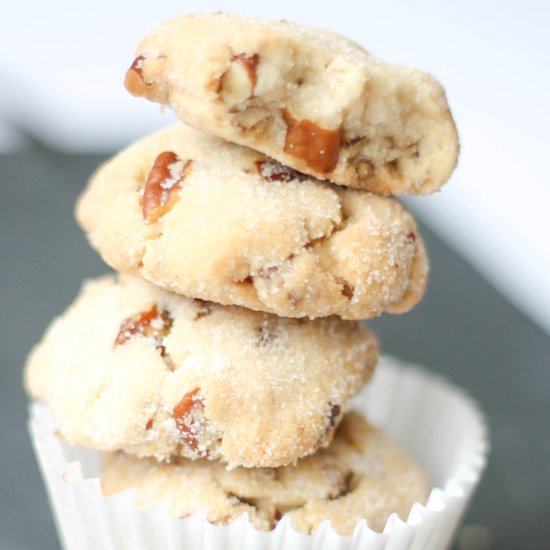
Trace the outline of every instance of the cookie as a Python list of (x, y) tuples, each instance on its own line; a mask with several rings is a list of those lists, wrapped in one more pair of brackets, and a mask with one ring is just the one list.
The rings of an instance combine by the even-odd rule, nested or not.
[(136, 57), (127, 74), (125, 84), (131, 93), (171, 107), (183, 121), (206, 132), (255, 149), (298, 171), (339, 184), (385, 194), (427, 194), (439, 189), (451, 175), (458, 156), (458, 138), (443, 88), (433, 77), (416, 70), (383, 63), (352, 42), (332, 33), (285, 22), (275, 22), (229, 14), (213, 13), (180, 16), (170, 20), (152, 32), (138, 47)]
[(87, 283), (71, 308), (53, 323), (40, 344), (32, 352), (26, 370), (26, 384), (30, 395), (49, 404), (58, 422), (60, 435), (73, 443), (103, 450), (118, 450), (162, 460), (175, 456), (220, 460), (232, 466), (278, 466), (287, 464), (328, 444), (351, 398), (370, 378), (377, 359), (377, 344), (372, 334), (359, 323), (343, 321), (335, 317), (311, 321), (288, 319), (235, 307), (227, 307), (182, 297), (162, 290), (137, 278), (123, 275), (118, 282), (110, 275)]
[(228, 471), (222, 465), (202, 460), (191, 462), (183, 459), (170, 464), (160, 464), (152, 460), (139, 459), (119, 453), (109, 456), (101, 481), (104, 494), (110, 495), (135, 487), (137, 507), (144, 508), (164, 502), (173, 515), (183, 518), (200, 509), (206, 509), (208, 520), (213, 523), (230, 523), (246, 512), (253, 526), (261, 530), (271, 530), (283, 516), (288, 516), (295, 529), (310, 534), (327, 519), (339, 534), (351, 535), (357, 523), (363, 518), (373, 530), (382, 531), (389, 515), (395, 512), (405, 521), (414, 502), (425, 502), (429, 485), (424, 473), (394, 444), (357, 414), (351, 412), (343, 420), (331, 445), (314, 455), (301, 460), (295, 465), (272, 469), (267, 468), (249, 469), (239, 468)]
[(335, 314), (345, 319), (371, 318), (385, 311), (400, 313), (409, 310), (422, 297), (428, 272), (426, 252), (413, 218), (396, 200), (361, 191), (342, 188), (318, 181), (293, 171), (253, 150), (235, 145), (184, 126), (180, 125), (144, 139), (116, 156), (96, 173), (77, 204), (77, 219), (104, 260), (117, 271), (138, 275), (163, 288), (191, 297), (227, 304), (239, 305), (288, 317), (321, 317)]

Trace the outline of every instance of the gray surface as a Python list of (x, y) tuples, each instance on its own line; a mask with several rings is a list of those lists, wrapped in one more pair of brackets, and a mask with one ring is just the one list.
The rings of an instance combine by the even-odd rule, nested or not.
[[(424, 231), (433, 266), (431, 281), (426, 298), (413, 312), (403, 316), (385, 316), (371, 324), (379, 334), (385, 349), (408, 360), (416, 361), (444, 374), (465, 388), (480, 401), (489, 418), (492, 434), (492, 453), (489, 467), (460, 532), (456, 547), (461, 549), (550, 549), (550, 438), (547, 426), (550, 416), (550, 341), (547, 336), (513, 308), (469, 267), (428, 231)], [(26, 399), (21, 386), (21, 369), (26, 353), (38, 339), (52, 317), (60, 313), (73, 299), (83, 278), (103, 273), (107, 270), (88, 245), (71, 217), (74, 201), (85, 180), (101, 159), (87, 156), (61, 156), (38, 148), (30, 153), (0, 157), (0, 256), (1, 296), (0, 337), (1, 341), (0, 400), (0, 549), (57, 549), (58, 545), (48, 505), (26, 432)]]

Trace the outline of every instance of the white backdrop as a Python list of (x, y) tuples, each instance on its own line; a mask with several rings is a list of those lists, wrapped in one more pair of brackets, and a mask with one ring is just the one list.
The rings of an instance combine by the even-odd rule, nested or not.
[(138, 42), (151, 28), (174, 14), (199, 10), (224, 10), (295, 21), (340, 32), (387, 61), (420, 68), (436, 75), (448, 89), (449, 101), (458, 124), (462, 145), (459, 167), (444, 191), (428, 198), (411, 199), (408, 204), (422, 213), (427, 222), (517, 305), (550, 332), (550, 146), (547, 127), (550, 121), (550, 1), (466, 0), (451, 2), (433, 0), (300, 2), (285, 0), (267, 3), (223, 0), (197, 2), (160, 0), (140, 4), (126, 0), (81, 3), (67, 0), (22, 1), (3, 6), (0, 22), (0, 150), (8, 151), (26, 146), (20, 128), (55, 147), (73, 151), (103, 151), (118, 148), (137, 137), (174, 120), (170, 113), (160, 116), (158, 107), (127, 95), (121, 84)]

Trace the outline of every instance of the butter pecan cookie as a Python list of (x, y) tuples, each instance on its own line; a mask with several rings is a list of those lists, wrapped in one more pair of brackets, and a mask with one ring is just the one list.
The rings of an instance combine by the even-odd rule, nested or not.
[(318, 317), (336, 314), (346, 319), (372, 318), (384, 311), (399, 313), (406, 311), (417, 303), (424, 291), (428, 269), (425, 249), (413, 218), (396, 200), (361, 191), (343, 188), (324, 183), (289, 169), (255, 151), (226, 142), (185, 126), (180, 125), (139, 141), (99, 169), (78, 202), (77, 217), (93, 245), (108, 264), (118, 271), (139, 275), (161, 287), (191, 297), (227, 304), (239, 305), (288, 317)]
[(26, 385), (30, 395), (49, 404), (59, 424), (60, 435), (71, 442), (102, 450), (118, 450), (164, 460), (177, 456), (220, 460), (232, 466), (278, 466), (288, 464), (328, 444), (351, 398), (371, 376), (377, 357), (377, 344), (371, 333), (359, 323), (343, 321), (335, 317), (311, 321), (288, 319), (235, 307), (225, 307), (168, 293), (138, 278), (123, 275), (118, 283), (112, 276), (88, 282), (72, 307), (50, 327), (41, 343), (33, 350), (26, 368)]
[(389, 515), (395, 512), (405, 521), (414, 502), (425, 503), (429, 486), (425, 474), (394, 444), (357, 414), (351, 413), (345, 416), (330, 446), (309, 457), (298, 461), (296, 465), (273, 469), (263, 468), (226, 470), (223, 465), (202, 460), (191, 462), (183, 459), (170, 464), (160, 464), (152, 460), (132, 458), (121, 453), (108, 456), (106, 469), (101, 480), (103, 493), (109, 495), (135, 487), (137, 507), (146, 507), (165, 502), (173, 515), (182, 518), (204, 508), (211, 523), (229, 523), (246, 512), (252, 525), (261, 530), (271, 530), (283, 516), (288, 516), (293, 527), (301, 532), (312, 533), (326, 519), (339, 534), (351, 535), (357, 522), (364, 519), (373, 530), (382, 531)]
[(170, 20), (152, 32), (138, 47), (135, 59), (127, 73), (125, 84), (131, 93), (171, 107), (182, 120), (199, 129), (260, 151), (297, 170), (338, 184), (386, 194), (428, 194), (440, 188), (453, 172), (458, 152), (458, 138), (443, 88), (434, 78), (420, 71), (383, 63), (352, 42), (332, 33), (285, 22), (275, 22), (229, 14), (213, 13), (180, 16)]

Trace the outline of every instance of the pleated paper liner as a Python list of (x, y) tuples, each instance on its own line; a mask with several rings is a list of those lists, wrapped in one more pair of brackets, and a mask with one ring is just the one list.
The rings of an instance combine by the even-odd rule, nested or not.
[(364, 521), (359, 522), (351, 536), (339, 536), (325, 520), (312, 536), (296, 532), (287, 518), (283, 518), (272, 532), (261, 532), (250, 526), (246, 514), (228, 526), (208, 523), (204, 510), (183, 519), (175, 519), (161, 505), (141, 510), (136, 509), (134, 491), (130, 490), (108, 497), (102, 495), (99, 477), (102, 470), (103, 454), (94, 450), (70, 445), (55, 436), (55, 425), (49, 410), (42, 404), (31, 404), (30, 432), (49, 495), (62, 545), (67, 550), (259, 550), (310, 550), (398, 550), (437, 550), (447, 548), (484, 468), (488, 446), (485, 422), (475, 402), (461, 390), (421, 368), (385, 356), (380, 363), (372, 382), (355, 398), (354, 408), (403, 447), (427, 472), (433, 487), (426, 503), (415, 503), (405, 521), (392, 513), (382, 533), (371, 531)]

